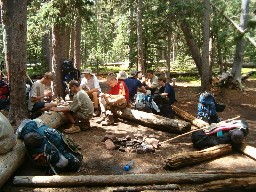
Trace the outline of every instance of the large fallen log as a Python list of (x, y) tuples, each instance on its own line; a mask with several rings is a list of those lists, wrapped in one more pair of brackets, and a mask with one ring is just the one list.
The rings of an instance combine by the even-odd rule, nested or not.
[(180, 190), (180, 189), (179, 185), (175, 184), (167, 184), (165, 185), (157, 185), (141, 186), (125, 187), (121, 187), (113, 190), (113, 192), (133, 192), (149, 190)]
[[(1, 155), (0, 156), (0, 189), (2, 186), (17, 169), (24, 162), (26, 153), (24, 145), (22, 141), (18, 140), (17, 139), (17, 143), (12, 150), (5, 154)], [(65, 122), (65, 117), (63, 113), (52, 112), (51, 114), (43, 114), (43, 115), (39, 117), (46, 125), (53, 128), (57, 128)]]
[(254, 176), (250, 176), (252, 177), (242, 178), (232, 178), (223, 180), (213, 181), (209, 183), (207, 183), (202, 186), (202, 191), (237, 191), (235, 190), (242, 191), (246, 190), (251, 191), (255, 191), (256, 189), (256, 177)]
[(240, 151), (244, 154), (253, 159), (256, 160), (256, 148), (253, 147), (246, 144), (242, 144), (240, 148), (239, 147), (239, 151)]
[(73, 176), (69, 175), (39, 176), (15, 176), (13, 182), (14, 185), (26, 186), (35, 187), (60, 187), (83, 186), (111, 186), (144, 185), (153, 184), (158, 185), (171, 183), (178, 184), (196, 184), (203, 183), (218, 180), (229, 178), (241, 178), (253, 176), (256, 174), (256, 169), (250, 169), (252, 170), (247, 170), (223, 171), (196, 172), (191, 172), (187, 173), (181, 172), (170, 173), (160, 174), (136, 174), (114, 175), (83, 175)]
[(204, 121), (200, 119), (198, 119), (194, 116), (183, 110), (174, 105), (172, 105), (172, 108), (175, 113), (175, 115), (176, 115), (181, 118), (200, 128), (204, 127), (210, 125)]
[(172, 133), (183, 133), (187, 132), (191, 130), (191, 124), (185, 121), (177, 119), (172, 119), (157, 115), (152, 113), (148, 113), (143, 111), (140, 111), (129, 108), (125, 108), (125, 109), (118, 111), (115, 115), (121, 118), (130, 120), (138, 123), (155, 129)]
[(189, 165), (193, 165), (196, 164), (210, 160), (212, 160), (218, 157), (226, 155), (231, 153), (232, 151), (232, 146), (229, 144), (221, 144), (223, 145), (219, 145), (202, 150), (198, 151), (184, 152), (172, 155), (173, 156), (168, 157), (166, 161), (165, 160), (164, 168), (167, 169), (171, 170), (181, 168)]
[(0, 156), (0, 189), (9, 178), (18, 168), (24, 161), (25, 159), (25, 148), (24, 143), (18, 140), (16, 144), (12, 150), (5, 154), (1, 155)]

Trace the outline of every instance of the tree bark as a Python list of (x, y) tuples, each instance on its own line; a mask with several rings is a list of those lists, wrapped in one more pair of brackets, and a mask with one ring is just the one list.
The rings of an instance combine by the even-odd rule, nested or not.
[(204, 3), (205, 7), (204, 11), (204, 15), (203, 34), (203, 40), (202, 59), (202, 67), (201, 84), (201, 92), (208, 91), (210, 90), (210, 68), (209, 53), (209, 49), (210, 31), (210, 0), (205, 0)]
[(140, 0), (137, 0), (137, 49), (138, 69), (140, 72), (141, 70), (144, 75), (145, 73), (145, 69), (143, 59), (143, 46), (142, 41), (143, 43), (142, 36), (142, 2), (144, 1)]
[(152, 184), (152, 183), (156, 185), (173, 183), (178, 184), (189, 184), (202, 183), (229, 178), (244, 178), (255, 175), (256, 170), (251, 170), (247, 171), (232, 171), (228, 172), (226, 171), (198, 172), (191, 172), (187, 173), (181, 172), (157, 174), (136, 174), (114, 175), (81, 175), (73, 176), (69, 175), (39, 176), (15, 176), (13, 182), (14, 185), (23, 185), (33, 187), (60, 187), (83, 186), (109, 186), (132, 185), (143, 185)]
[(27, 17), (27, 1), (25, 0), (21, 2), (15, 1), (6, 1), (4, 0), (2, 5), (3, 13), (3, 17), (2, 21), (4, 24), (6, 31), (6, 58), (6, 62), (8, 67), (10, 88), (10, 100), (9, 119), (11, 124), (18, 124), (24, 119), (28, 117), (28, 112), (26, 104), (26, 68), (27, 56), (26, 52), (27, 48), (26, 43), (27, 25), (26, 21)]
[(183, 133), (187, 132), (191, 130), (191, 126), (190, 123), (180, 120), (176, 119), (172, 119), (150, 113), (145, 112), (131, 109), (132, 108), (126, 108), (123, 110), (119, 110), (115, 115), (122, 118), (137, 122), (137, 123), (159, 130), (174, 133)]
[(171, 170), (181, 168), (190, 165), (192, 165), (207, 161), (208, 160), (212, 160), (216, 158), (217, 157), (223, 156), (231, 153), (232, 151), (232, 146), (228, 144), (222, 144), (224, 145), (219, 145), (205, 149), (206, 150), (188, 152), (184, 152), (170, 156), (166, 161), (164, 167), (165, 169), (169, 169)]
[[(238, 41), (237, 39), (237, 43), (235, 53), (234, 60), (231, 73), (233, 77), (233, 81), (232, 81), (234, 85), (238, 84), (238, 85), (241, 89), (241, 72), (244, 55), (245, 43), (244, 33), (241, 36), (240, 34)], [(240, 25), (242, 30), (245, 30), (247, 25), (247, 22), (249, 14), (249, 0), (242, 0), (241, 8)]]
[(74, 33), (75, 31), (74, 42), (74, 67), (79, 70), (81, 70), (81, 65), (82, 67), (81, 60), (81, 20), (80, 16), (76, 16), (75, 22)]
[(242, 191), (247, 189), (251, 192), (253, 188), (255, 192), (256, 186), (256, 177), (254, 176), (250, 176), (252, 177), (242, 178), (233, 178), (222, 180), (217, 181), (213, 181), (209, 183), (204, 184), (202, 187), (202, 191), (237, 191), (235, 190)]

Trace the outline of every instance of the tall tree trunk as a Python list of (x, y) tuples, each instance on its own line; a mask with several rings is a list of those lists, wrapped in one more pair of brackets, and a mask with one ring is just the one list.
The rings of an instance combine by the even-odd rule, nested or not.
[(74, 60), (74, 42), (75, 34), (74, 23), (72, 23), (71, 26), (71, 30), (70, 45), (70, 51), (69, 55), (71, 60)]
[(27, 50), (26, 43), (27, 25), (26, 21), (27, 17), (27, 0), (22, 1), (6, 0), (1, 1), (2, 5), (3, 13), (3, 22), (6, 28), (6, 48), (5, 53), (6, 57), (6, 63), (9, 69), (9, 79), (11, 89), (10, 92), (10, 103), (9, 118), (10, 122), (17, 125), (24, 119), (28, 117), (28, 112), (26, 104), (26, 61), (27, 57), (26, 50)]
[(70, 43), (70, 36), (71, 30), (70, 26), (65, 25), (65, 41), (63, 42), (64, 46), (63, 48), (64, 50), (64, 57), (65, 59), (69, 59), (70, 57), (69, 58)]
[(201, 85), (201, 92), (208, 91), (210, 90), (210, 70), (209, 53), (209, 49), (210, 31), (210, 0), (205, 0), (204, 2), (205, 6), (204, 15), (203, 37), (203, 41), (202, 60), (202, 68)]
[(199, 73), (200, 77), (202, 77), (202, 60), (199, 47), (197, 46), (192, 34), (191, 29), (186, 21), (182, 20), (180, 24), (181, 30), (182, 30), (186, 40), (188, 46), (191, 52), (192, 56), (193, 59), (195, 63)]
[(142, 38), (142, 0), (137, 0), (137, 49), (138, 53), (137, 57), (138, 61), (138, 70), (143, 71), (141, 72), (145, 73), (145, 68), (143, 60), (143, 48), (142, 41), (143, 43)]
[(48, 70), (49, 68), (51, 59), (50, 58), (50, 46), (51, 48), (50, 43), (50, 35), (51, 34), (47, 33), (43, 35), (42, 40), (42, 56), (41, 54), (42, 59), (41, 57), (42, 63), (43, 65), (47, 66)]
[(74, 40), (74, 67), (80, 70), (82, 65), (81, 62), (81, 20), (80, 16), (77, 16), (75, 20), (74, 35), (75, 33)]
[(61, 65), (65, 59), (65, 51), (64, 47), (65, 35), (65, 26), (62, 24), (55, 24), (53, 25), (52, 34), (52, 48), (53, 46), (52, 70), (55, 74), (55, 78), (54, 80), (53, 87), (54, 95), (57, 97), (62, 97), (64, 96), (63, 92), (64, 93), (63, 87), (59, 85), (62, 85), (61, 70)]
[(132, 68), (134, 63), (135, 63), (134, 61), (134, 57), (133, 55), (134, 51), (133, 46), (133, 42), (132, 38), (134, 34), (134, 8), (133, 4), (134, 6), (134, 0), (130, 0), (130, 8), (129, 23), (129, 67)]
[[(241, 34), (239, 38), (237, 41), (236, 49), (235, 51), (234, 60), (231, 73), (233, 77), (233, 83), (239, 85), (240, 88), (241, 86), (241, 71), (243, 62), (244, 54), (245, 42), (244, 33), (242, 36)], [(249, 11), (249, 0), (242, 0), (241, 8), (240, 25), (241, 29), (244, 30), (246, 29), (248, 19)]]

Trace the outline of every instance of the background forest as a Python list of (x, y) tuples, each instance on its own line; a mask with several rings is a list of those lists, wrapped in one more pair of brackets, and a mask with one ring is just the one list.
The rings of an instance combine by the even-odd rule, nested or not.
[(119, 65), (127, 70), (133, 68), (141, 70), (152, 69), (156, 71), (164, 71), (169, 78), (170, 72), (179, 71), (197, 71), (201, 80), (202, 90), (209, 90), (209, 80), (214, 73), (221, 73), (231, 69), (236, 81), (240, 82), (242, 65), (246, 63), (255, 66), (255, 60), (256, 45), (255, 38), (256, 12), (255, 7), (256, 1), (243, 0), (239, 1), (229, 0), (217, 0), (213, 1), (207, 0), (129, 0), (125, 1), (115, 0), (26, 0), (21, 3), (10, 0), (1, 0), (1, 17), (3, 28), (1, 43), (3, 52), (0, 57), (3, 62), (1, 67), (9, 74), (12, 85), (10, 119), (24, 119), (24, 113), (18, 113), (16, 109), (25, 108), (25, 102), (16, 98), (17, 93), (25, 98), (25, 92), (20, 85), (24, 85), (25, 91), (26, 72), (31, 77), (42, 74), (47, 71), (52, 71), (56, 73), (55, 85), (54, 89), (57, 96), (62, 92), (60, 85), (61, 79), (61, 65), (64, 60), (72, 60), (75, 68), (82, 70), (86, 67), (91, 67), (94, 72), (103, 72), (114, 69), (105, 66)]

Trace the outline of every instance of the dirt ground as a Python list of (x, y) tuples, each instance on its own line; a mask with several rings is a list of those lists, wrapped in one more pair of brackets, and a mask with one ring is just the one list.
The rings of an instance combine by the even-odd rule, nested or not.
[[(153, 136), (161, 142), (178, 135), (152, 129), (135, 123), (120, 119), (117, 119), (114, 126), (107, 126), (103, 127), (95, 123), (95, 118), (90, 122), (94, 127), (87, 131), (82, 132), (70, 135), (70, 137), (75, 139), (82, 149), (82, 153), (84, 158), (82, 167), (80, 171), (73, 175), (114, 175), (151, 173), (155, 174), (160, 173), (170, 173), (170, 171), (163, 169), (164, 162), (167, 157), (178, 152), (195, 150), (192, 145), (189, 135), (185, 136), (162, 145), (153, 153), (138, 154), (136, 153), (121, 152), (116, 150), (107, 150), (102, 140), (107, 133), (111, 133), (120, 136), (132, 135)], [(256, 80), (248, 79), (245, 82), (245, 91), (231, 90), (221, 89), (216, 96), (216, 101), (226, 104), (226, 108), (224, 112), (218, 114), (220, 118), (225, 119), (233, 118), (240, 114), (240, 119), (244, 119), (248, 122), (250, 132), (244, 142), (256, 148), (255, 136), (256, 138)], [(249, 170), (256, 167), (256, 161), (240, 153), (234, 152), (233, 154), (196, 165), (182, 168), (176, 171), (180, 172), (199, 171), (197, 172), (228, 170), (244, 169)], [(177, 106), (195, 116), (197, 111), (197, 105), (199, 93), (199, 86), (180, 82), (176, 82), (175, 88), (177, 101), (176, 106)], [(9, 192), (33, 191), (37, 192), (45, 191), (50, 192), (61, 191), (65, 192), (74, 191), (113, 191), (113, 187), (91, 187), (63, 188), (36, 188), (16, 186), (12, 184), (13, 177), (12, 176), (0, 191)], [(34, 166), (27, 160), (22, 167), (16, 171), (14, 175), (28, 175), (32, 176), (39, 175), (47, 175), (44, 171)], [(180, 185), (182, 191), (199, 191), (200, 185)], [(131, 160), (134, 160), (134, 166), (130, 171), (126, 172), (121, 168)]]

